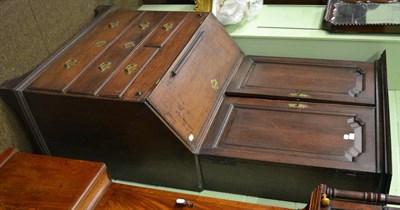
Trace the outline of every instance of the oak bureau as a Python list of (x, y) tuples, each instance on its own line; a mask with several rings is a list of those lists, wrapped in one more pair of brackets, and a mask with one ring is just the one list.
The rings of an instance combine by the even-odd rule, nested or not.
[(39, 153), (48, 155), (104, 162), (108, 165), (112, 178), (137, 182), (199, 191), (207, 189), (295, 201), (307, 201), (309, 192), (320, 182), (340, 188), (362, 191), (388, 192), (391, 178), (391, 164), (385, 58), (385, 54), (376, 62), (362, 62), (245, 56), (214, 16), (208, 13), (132, 11), (110, 9), (101, 14), (86, 28), (38, 68), (24, 76), (5, 82), (1, 87), (1, 96), (18, 112), (32, 134), (32, 139)]

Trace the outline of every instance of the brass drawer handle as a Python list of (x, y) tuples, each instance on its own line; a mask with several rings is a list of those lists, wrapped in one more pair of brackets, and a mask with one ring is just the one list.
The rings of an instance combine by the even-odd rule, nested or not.
[(98, 68), (100, 72), (103, 72), (110, 68), (112, 63), (111, 61), (104, 61), (106, 62), (102, 62), (99, 66)]
[(307, 105), (303, 104), (296, 103), (295, 103), (288, 104), (288, 107), (291, 108), (298, 108), (303, 109), (309, 107)]
[(107, 41), (103, 40), (101, 41), (96, 42), (96, 47), (100, 47), (103, 46), (107, 44)]
[(65, 69), (69, 69), (76, 65), (77, 61), (77, 59), (70, 59), (64, 63), (64, 67)]
[(139, 28), (143, 30), (149, 27), (150, 23), (147, 21), (144, 22), (139, 25)]
[(108, 28), (111, 29), (117, 27), (119, 25), (119, 21), (113, 21), (108, 24)]
[(128, 75), (135, 71), (137, 68), (138, 64), (134, 63), (127, 65), (124, 71), (126, 75), (127, 74)]
[(136, 46), (134, 41), (129, 41), (125, 43), (124, 43), (123, 47), (127, 49), (127, 48), (131, 48), (135, 46)]
[(292, 97), (299, 97), (303, 98), (310, 97), (308, 94), (302, 93), (300, 93), (302, 92), (298, 90), (298, 91), (294, 93), (290, 93), (289, 96)]
[(167, 23), (163, 25), (163, 30), (166, 31), (167, 31), (173, 28), (173, 23)]
[(211, 84), (211, 88), (215, 91), (219, 89), (219, 85), (217, 80), (216, 79), (212, 79), (210, 82)]

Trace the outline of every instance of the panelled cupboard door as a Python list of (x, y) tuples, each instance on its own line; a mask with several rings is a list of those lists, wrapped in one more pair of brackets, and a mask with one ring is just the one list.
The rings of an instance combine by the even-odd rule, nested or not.
[(201, 153), (211, 155), (223, 155), (227, 157), (262, 161), (331, 168), (336, 168), (368, 172), (377, 172), (376, 164), (375, 137), (375, 109), (372, 107), (326, 104), (249, 98), (227, 97), (224, 101), (209, 137), (203, 147)]
[(343, 61), (290, 58), (264, 57), (250, 56), (245, 59), (240, 68), (238, 74), (236, 74), (227, 91), (227, 95), (248, 96), (267, 98), (275, 97), (291, 99), (310, 100), (318, 100), (331, 101), (335, 103), (375, 104), (375, 67), (373, 62), (365, 62)]

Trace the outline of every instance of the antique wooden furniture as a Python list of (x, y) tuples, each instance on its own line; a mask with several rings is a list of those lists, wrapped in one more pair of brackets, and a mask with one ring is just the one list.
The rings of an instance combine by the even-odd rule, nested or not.
[(107, 10), (86, 29), (75, 37), (50, 59), (26, 76), (3, 83), (1, 90), (2, 97), (17, 110), (30, 128), (35, 144), (41, 153), (50, 155), (104, 162), (109, 166), (111, 178), (193, 190), (208, 189), (287, 200), (307, 202), (309, 192), (320, 183), (362, 191), (388, 192), (391, 178), (390, 134), (388, 128), (388, 119), (385, 56), (375, 62), (362, 62), (262, 57), (246, 57), (211, 14), (199, 13), (119, 11)]
[(286, 196), (289, 200), (307, 200), (303, 195), (319, 182), (343, 188), (349, 187), (354, 190), (365, 191), (388, 192), (391, 178), (390, 148), (387, 127), (388, 120), (385, 78), (385, 59), (383, 54), (381, 60), (374, 62), (358, 62), (268, 57), (247, 57), (227, 89), (225, 98), (200, 153), (200, 163), (206, 188), (278, 198)]
[[(398, 205), (400, 205), (400, 196), (393, 196), (386, 194), (377, 193), (369, 192), (361, 192), (345, 190), (338, 189), (329, 187), (324, 184), (320, 184), (311, 194), (310, 201), (305, 209), (322, 210), (333, 210), (337, 209), (344, 210), (352, 210), (356, 209), (369, 210), (391, 210), (400, 209)], [(388, 207), (387, 204), (394, 204), (398, 207)]]
[(10, 148), (0, 153), (0, 209), (90, 209), (94, 208), (111, 184), (106, 167), (103, 163), (75, 160), (24, 153), (20, 153), (15, 150)]
[(118, 11), (109, 10), (95, 20), (93, 24), (77, 36), (50, 59), (24, 79), (11, 82), (2, 87), (14, 89), (14, 92), (3, 91), (3, 96), (17, 107), (28, 123), (36, 140), (36, 144), (42, 153), (47, 154), (106, 162), (109, 167), (113, 178), (118, 179), (135, 181), (194, 190), (202, 190), (201, 179), (196, 157), (193, 153), (199, 150), (221, 101), (229, 79), (243, 58), (243, 54), (216, 19), (207, 13)]

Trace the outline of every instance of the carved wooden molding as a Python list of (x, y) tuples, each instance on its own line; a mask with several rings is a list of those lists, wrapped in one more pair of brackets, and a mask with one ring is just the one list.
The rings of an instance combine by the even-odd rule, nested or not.
[(347, 149), (344, 156), (350, 161), (354, 161), (354, 158), (358, 156), (358, 155), (362, 153), (362, 127), (364, 123), (360, 120), (355, 117), (351, 117), (353, 118), (349, 118), (347, 122), (350, 126), (354, 130), (352, 134), (354, 137), (355, 138), (345, 139), (346, 140), (352, 140), (354, 141), (353, 146)]

